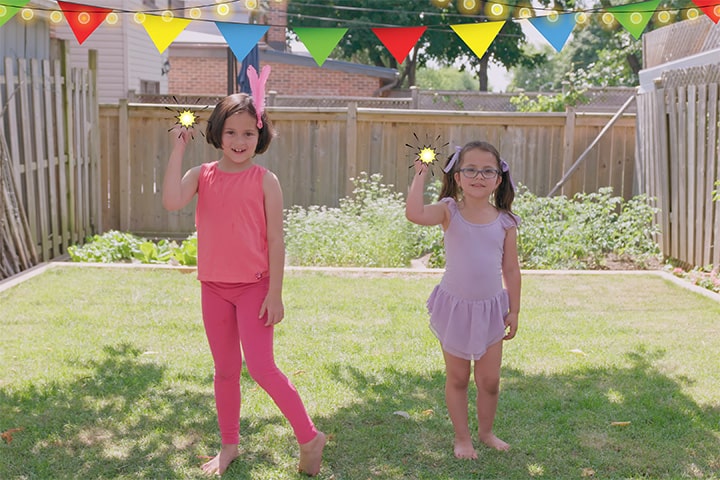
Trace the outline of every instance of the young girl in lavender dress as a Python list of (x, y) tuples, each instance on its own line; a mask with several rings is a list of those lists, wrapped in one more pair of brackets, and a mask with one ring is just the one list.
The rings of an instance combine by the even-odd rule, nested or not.
[(510, 445), (493, 435), (493, 426), (498, 399), (503, 340), (511, 340), (517, 332), (521, 290), (521, 279), (517, 248), (517, 228), (521, 220), (511, 212), (514, 190), (508, 167), (495, 147), (486, 142), (476, 141), (457, 148), (444, 169), (443, 186), (437, 203), (424, 206), (423, 195), (428, 166), (419, 160), (415, 161), (415, 175), (407, 197), (406, 215), (409, 220), (420, 225), (443, 225), (446, 256), (446, 268), (442, 279), (430, 295), (427, 305), (430, 315), (430, 327), (440, 341), (446, 366), (445, 396), (449, 414), (454, 430), (454, 455), (458, 458), (477, 458), (470, 432), (468, 418), (468, 389), (471, 365), (477, 390), (478, 439), (481, 443), (498, 450), (508, 450)]

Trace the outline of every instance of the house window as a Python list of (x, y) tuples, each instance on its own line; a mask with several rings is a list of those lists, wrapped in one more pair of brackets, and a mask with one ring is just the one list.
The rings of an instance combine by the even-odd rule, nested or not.
[(154, 81), (140, 80), (140, 94), (160, 94), (160, 82)]

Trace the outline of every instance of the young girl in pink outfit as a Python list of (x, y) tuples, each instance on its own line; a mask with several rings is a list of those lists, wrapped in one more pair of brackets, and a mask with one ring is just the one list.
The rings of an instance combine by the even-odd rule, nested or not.
[(471, 365), (477, 390), (478, 436), (482, 443), (498, 450), (508, 450), (509, 445), (494, 435), (493, 426), (498, 399), (503, 340), (511, 340), (516, 334), (520, 307), (521, 279), (517, 248), (517, 228), (521, 220), (511, 212), (514, 190), (507, 163), (502, 160), (496, 148), (487, 142), (472, 142), (457, 148), (444, 169), (443, 185), (438, 203), (424, 205), (423, 195), (428, 166), (419, 160), (415, 161), (415, 174), (407, 198), (406, 215), (409, 220), (420, 225), (443, 225), (446, 256), (446, 269), (440, 284), (435, 287), (427, 302), (431, 329), (440, 341), (446, 366), (445, 397), (450, 418), (455, 431), (454, 454), (457, 458), (477, 458), (470, 433), (468, 419), (468, 389)]
[(182, 159), (191, 135), (186, 128), (173, 129), (175, 140), (163, 182), (163, 205), (169, 210), (183, 209), (197, 194), (196, 221), (198, 244), (198, 278), (201, 283), (201, 297), (203, 321), (215, 367), (214, 384), (216, 407), (222, 442), (220, 452), (201, 467), (205, 473), (222, 475), (239, 453), (240, 378), (243, 356), (250, 375), (269, 394), (291, 425), (300, 447), (299, 471), (314, 476), (319, 470), (326, 436), (315, 428), (294, 386), (275, 364), (273, 352), (273, 327), (283, 320), (282, 286), (284, 269), (283, 208), (282, 192), (277, 177), (271, 172), (253, 162), (255, 155), (266, 151), (275, 132), (260, 102), (245, 94), (234, 94), (223, 99), (216, 106), (207, 123), (206, 140), (223, 152), (220, 160), (193, 167), (182, 176)]

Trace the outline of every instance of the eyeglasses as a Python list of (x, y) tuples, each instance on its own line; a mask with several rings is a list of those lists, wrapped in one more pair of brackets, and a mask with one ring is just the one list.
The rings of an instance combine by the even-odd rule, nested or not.
[(467, 167), (459, 169), (459, 170), (466, 178), (473, 179), (477, 177), (479, 173), (483, 179), (495, 179), (501, 172), (498, 170), (491, 168), (478, 169), (473, 167)]

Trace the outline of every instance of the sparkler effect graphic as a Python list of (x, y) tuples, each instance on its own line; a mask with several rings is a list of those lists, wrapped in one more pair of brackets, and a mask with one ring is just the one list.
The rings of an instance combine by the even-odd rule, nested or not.
[(436, 145), (440, 140), (440, 134), (435, 138), (434, 142), (430, 142), (427, 134), (426, 133), (425, 143), (420, 147), (420, 141), (416, 133), (412, 133), (418, 143), (417, 145), (405, 144), (408, 147), (414, 149), (413, 165), (412, 163), (409, 168), (413, 168), (415, 160), (419, 160), (430, 168), (430, 172), (434, 177), (434, 173), (431, 167), (437, 161), (439, 153), (438, 150), (443, 148), (450, 144), (447, 142), (439, 147)]
[[(179, 108), (181, 107), (174, 108), (165, 106), (166, 109), (174, 113), (173, 119), (175, 120), (175, 125), (180, 125), (181, 127), (191, 131), (191, 136), (194, 140), (194, 136), (193, 134), (195, 125), (199, 123), (200, 118), (194, 111), (187, 107)], [(173, 100), (178, 104), (180, 103), (174, 95)], [(207, 109), (209, 105), (205, 105), (201, 110)], [(168, 131), (170, 131), (176, 127), (172, 126)], [(204, 136), (202, 131), (199, 132)]]

